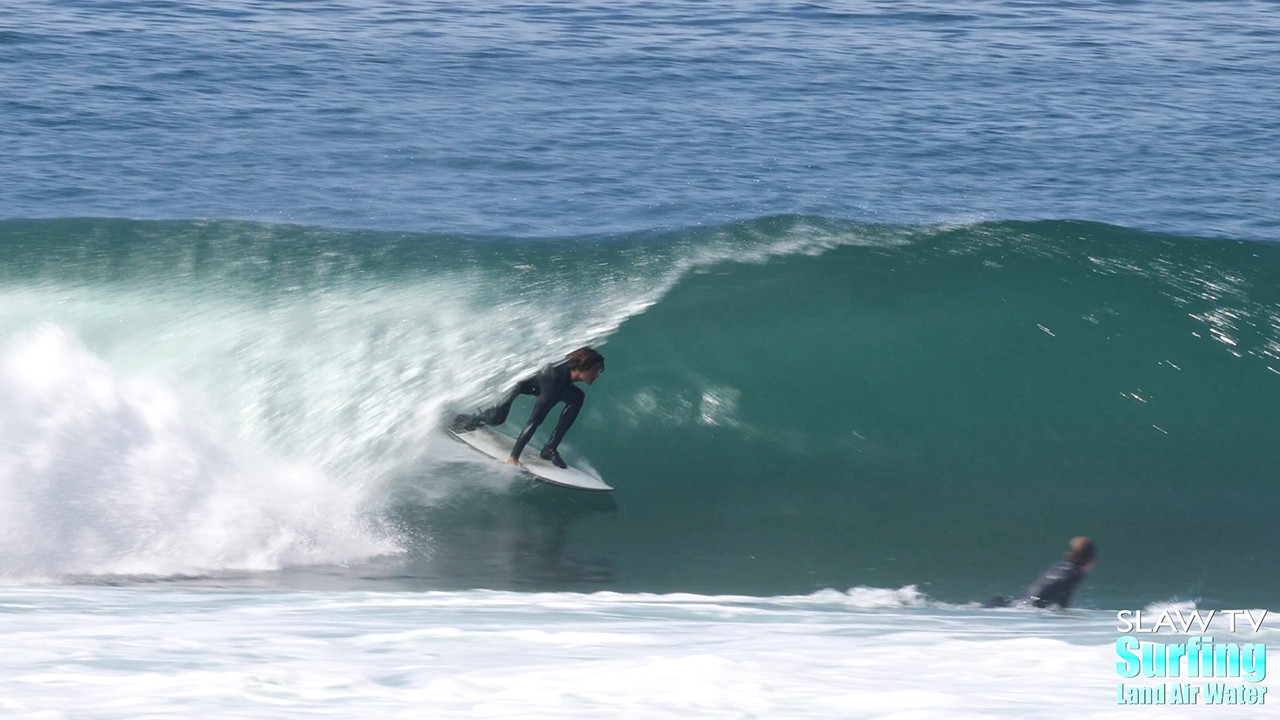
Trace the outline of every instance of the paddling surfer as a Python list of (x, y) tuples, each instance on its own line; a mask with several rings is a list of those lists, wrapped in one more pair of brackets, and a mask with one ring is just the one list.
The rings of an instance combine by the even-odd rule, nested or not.
[(1097, 561), (1096, 547), (1091, 539), (1081, 536), (1072, 539), (1063, 559), (1051, 566), (1019, 596), (1012, 598), (1005, 596), (995, 597), (983, 606), (993, 608), (1027, 605), (1042, 608), (1053, 606), (1064, 608), (1068, 606), (1076, 590)]

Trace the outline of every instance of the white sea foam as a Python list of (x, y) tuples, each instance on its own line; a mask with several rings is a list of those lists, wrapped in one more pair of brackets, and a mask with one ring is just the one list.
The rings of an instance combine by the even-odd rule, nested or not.
[(1263, 717), (1265, 707), (1129, 707), (1116, 705), (1115, 614), (1101, 611), (1007, 613), (927, 603), (914, 588), (867, 588), (782, 597), (482, 592), (372, 593), (253, 593), (56, 586), (0, 588), (0, 708), (11, 717), (135, 718), (184, 716), (282, 718), (321, 714), (337, 717), (430, 718), (518, 717), (523, 718), (904, 718)]
[(12, 338), (0, 353), (0, 513), (0, 575), (11, 577), (77, 574), (172, 574), (214, 569), (270, 569), (292, 564), (351, 562), (395, 549), (392, 541), (365, 522), (361, 488), (336, 484), (317, 468), (245, 455), (187, 416), (174, 395), (160, 384), (120, 376), (65, 329), (47, 324)]

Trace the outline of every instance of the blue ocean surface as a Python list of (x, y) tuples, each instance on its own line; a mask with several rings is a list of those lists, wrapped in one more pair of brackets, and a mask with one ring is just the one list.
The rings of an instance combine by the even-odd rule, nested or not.
[(635, 2), (457, 3), (372, 0), (329, 2), (11, 0), (0, 7), (0, 217), (239, 218), (324, 225), (547, 238), (705, 225), (786, 213), (897, 223), (1019, 219), (1078, 219), (1201, 236), (1280, 240), (1280, 86), (1275, 55), (1280, 18), (1272, 2)]
[[(1280, 324), (1280, 10), (1271, 2), (548, 2), (13, 0), (0, 5), (0, 647), (0, 713), (21, 717), (297, 716), (480, 717), (1093, 717), (1116, 708), (1116, 610), (1278, 608)], [(561, 450), (571, 462), (617, 489), (594, 495), (546, 486), (486, 460), (440, 431), (450, 417), (492, 404), (515, 382), (585, 343), (600, 347), (608, 363)], [(1100, 558), (1066, 612), (980, 609), (982, 600), (1022, 590), (1080, 534), (1095, 539)], [(1265, 643), (1272, 625), (1222, 638)], [(515, 434), (530, 407), (524, 399), (502, 430)], [(1259, 707), (1230, 707), (1214, 716), (1259, 717)]]

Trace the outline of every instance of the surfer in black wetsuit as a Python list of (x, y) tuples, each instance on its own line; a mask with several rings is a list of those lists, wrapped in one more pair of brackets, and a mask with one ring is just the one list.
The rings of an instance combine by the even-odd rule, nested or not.
[(585, 347), (572, 352), (564, 362), (546, 367), (533, 376), (522, 381), (497, 405), (474, 415), (458, 415), (451, 425), (455, 432), (471, 431), (482, 425), (496, 426), (504, 424), (515, 398), (522, 394), (533, 395), (536, 399), (531, 416), (518, 437), (507, 462), (518, 466), (521, 453), (552, 408), (562, 401), (565, 407), (549, 440), (540, 453), (540, 457), (561, 468), (568, 467), (558, 454), (558, 446), (577, 416), (585, 399), (585, 393), (573, 384), (581, 381), (590, 386), (604, 369), (604, 357), (593, 348)]
[(1088, 537), (1077, 537), (1072, 540), (1063, 560), (1056, 563), (1050, 567), (1018, 597), (1013, 598), (1002, 596), (994, 598), (983, 606), (989, 608), (1028, 606), (1046, 608), (1052, 606), (1067, 608), (1074, 593), (1097, 561), (1096, 547)]

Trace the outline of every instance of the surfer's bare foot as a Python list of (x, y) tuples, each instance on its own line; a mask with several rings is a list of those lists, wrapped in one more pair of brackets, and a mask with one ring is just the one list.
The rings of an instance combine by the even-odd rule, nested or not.
[(523, 467), (523, 465), (517, 458), (511, 457), (506, 460), (506, 464), (513, 465), (517, 467)]

